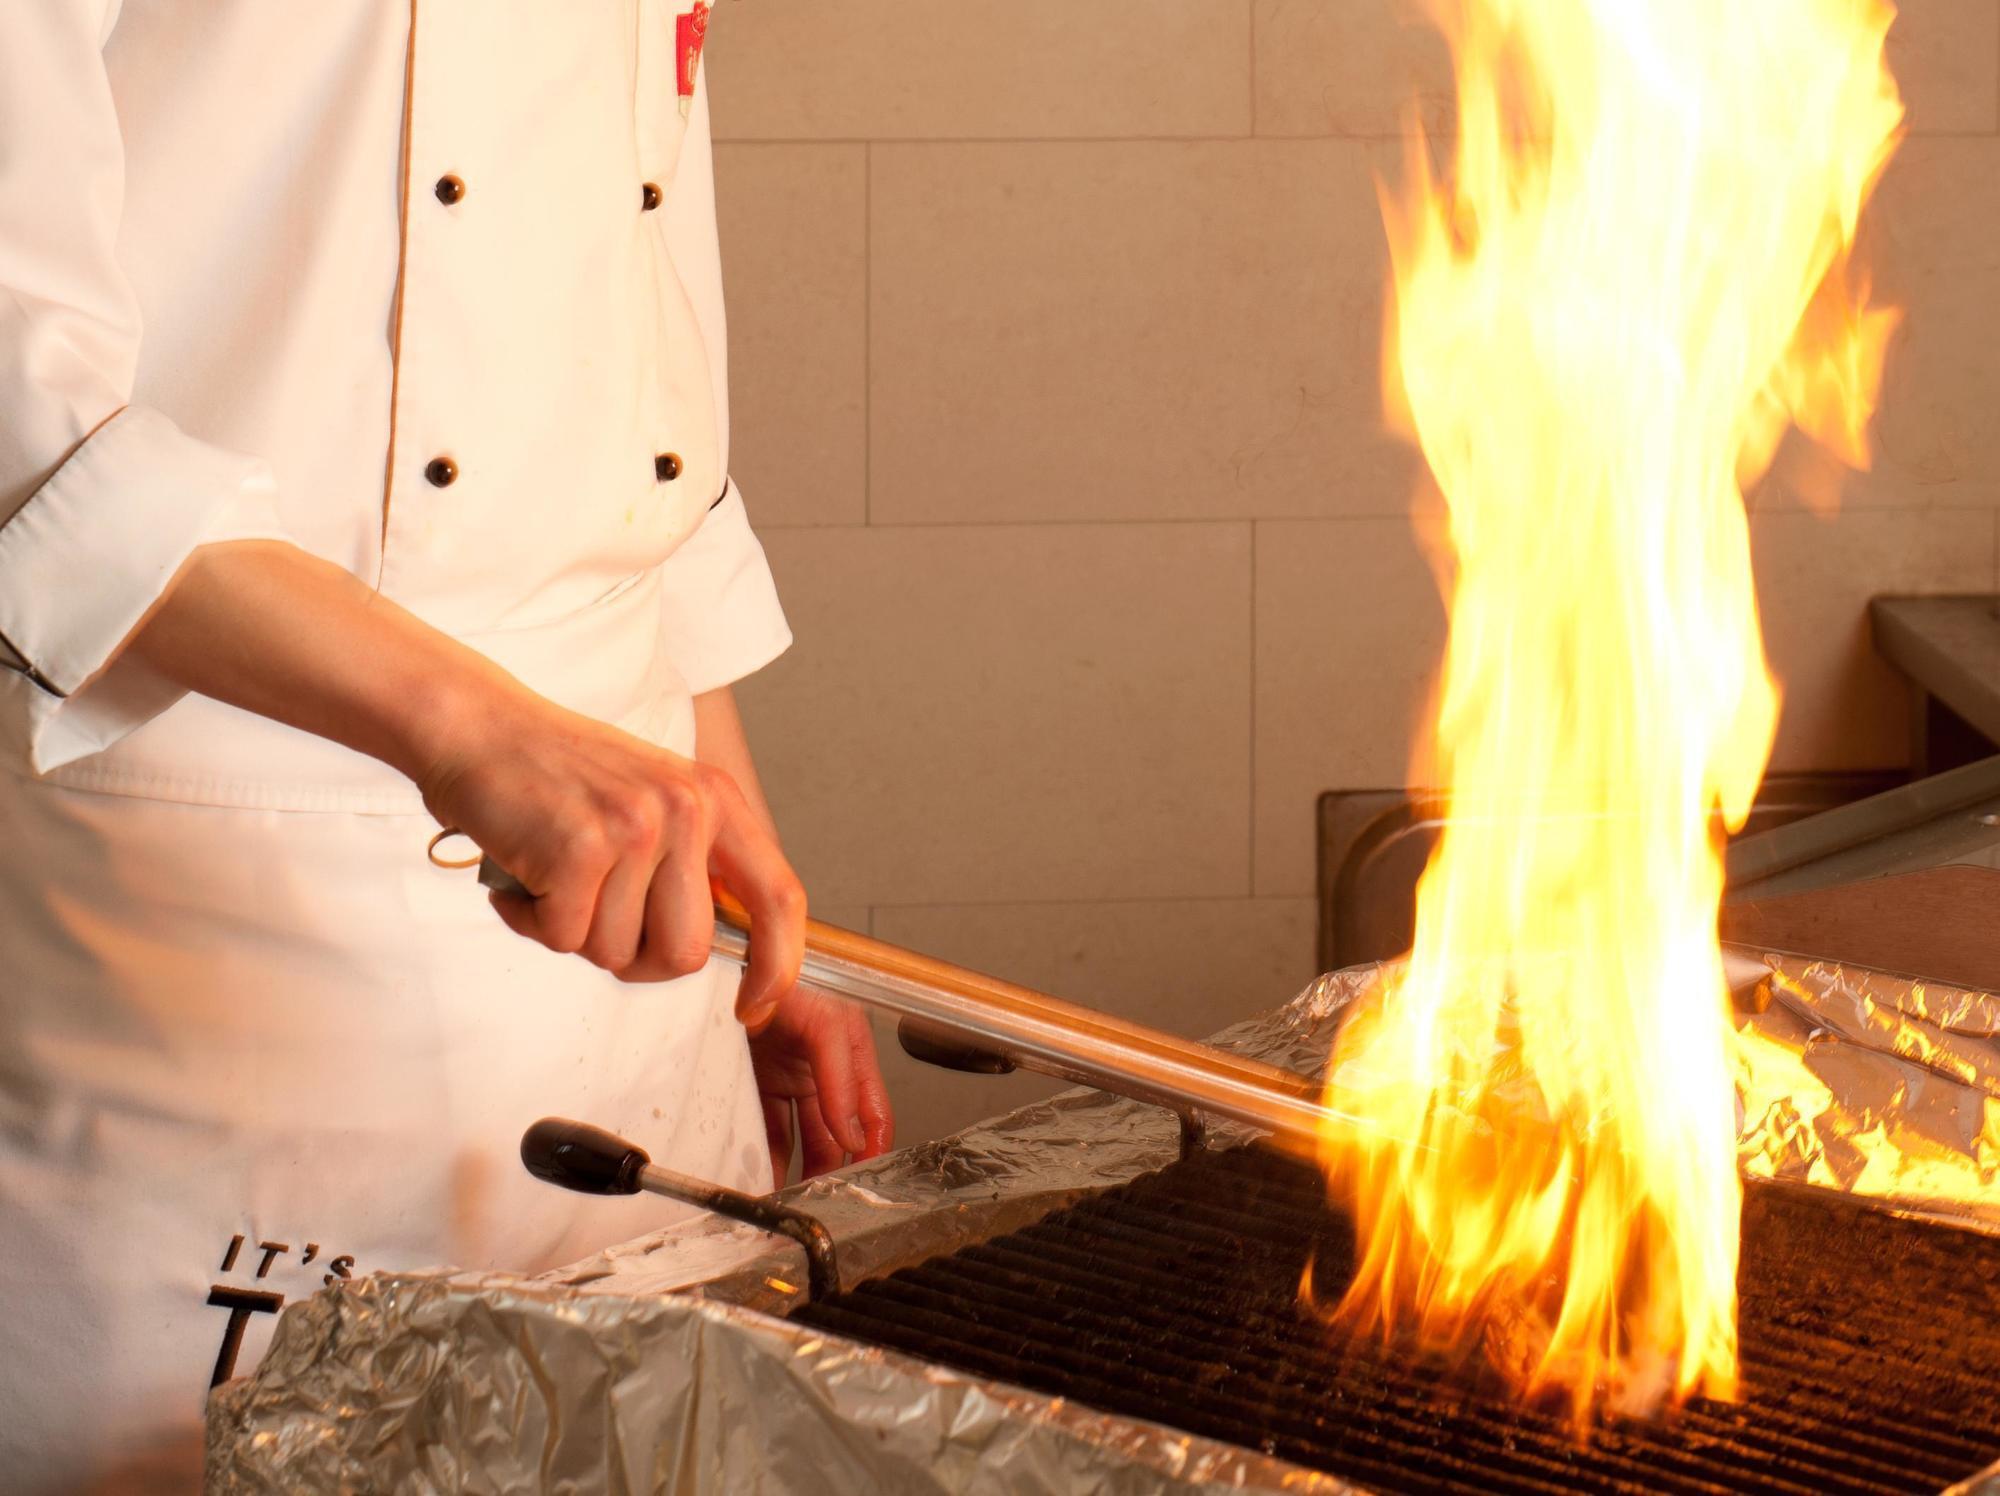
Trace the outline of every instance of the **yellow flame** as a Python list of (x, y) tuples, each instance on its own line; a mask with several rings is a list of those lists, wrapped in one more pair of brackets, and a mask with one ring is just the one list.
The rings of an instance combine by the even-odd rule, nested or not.
[(1896, 140), (1902, 110), (1881, 56), (1893, 9), (1883, 0), (1431, 0), (1456, 57), (1459, 122), (1450, 177), (1436, 179), (1418, 138), (1403, 195), (1384, 194), (1396, 288), (1387, 359), (1391, 407), (1407, 419), (1449, 509), (1451, 625), (1429, 773), (1450, 793), (1451, 821), (1419, 888), (1417, 937), (1407, 971), (1342, 1032), (1328, 1085), (1327, 1172), (1361, 1231), (1361, 1267), (1339, 1312), (1357, 1326), (1412, 1329), (1433, 1345), (1481, 1345), (1528, 1390), (1562, 1387), (1579, 1417), (1600, 1399), (1627, 1410), (1733, 1389), (1739, 1190), (1726, 996), (1716, 944), (1720, 824), (1741, 825), (1770, 752), (1778, 696), (1761, 654), (1743, 498), (1791, 423), (1858, 464), (1893, 316), (1868, 309), (1846, 263), (1859, 214)]

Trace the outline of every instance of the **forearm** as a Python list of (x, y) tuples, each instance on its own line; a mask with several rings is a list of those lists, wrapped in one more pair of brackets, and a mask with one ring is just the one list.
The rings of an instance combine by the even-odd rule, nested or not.
[(385, 761), (421, 785), (445, 757), (471, 717), (494, 708), (523, 689), (483, 657), (419, 620), (336, 566), (282, 542), (244, 542), (201, 547), (126, 646), (135, 657), (191, 690), (328, 738)]
[(730, 774), (754, 813), (774, 839), (778, 838), (777, 827), (760, 782), (742, 721), (730, 686), (698, 695), (694, 700), (697, 760)]

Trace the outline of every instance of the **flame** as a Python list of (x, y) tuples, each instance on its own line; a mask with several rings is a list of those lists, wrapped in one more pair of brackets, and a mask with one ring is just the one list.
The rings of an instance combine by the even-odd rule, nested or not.
[(1337, 1313), (1358, 1328), (1411, 1329), (1433, 1346), (1481, 1345), (1527, 1392), (1562, 1388), (1579, 1420), (1599, 1401), (1627, 1411), (1734, 1389), (1739, 1208), (1730, 1029), (1716, 939), (1721, 827), (1742, 824), (1773, 741), (1778, 695), (1761, 653), (1743, 498), (1791, 424), (1858, 465), (1893, 315), (1869, 308), (1847, 262), (1859, 214), (1897, 138), (1902, 108), (1881, 56), (1893, 9), (1875, 0), (1430, 0), (1455, 52), (1459, 116), (1452, 173), (1437, 179), (1415, 135), (1406, 194), (1383, 193), (1396, 284), (1386, 359), (1391, 410), (1406, 418), (1448, 507), (1451, 628), (1431, 751), (1453, 814), (1419, 889), (1416, 941), (1406, 971), (1342, 1031), (1328, 1083), (1323, 1163), (1360, 1231), (1360, 1267)]

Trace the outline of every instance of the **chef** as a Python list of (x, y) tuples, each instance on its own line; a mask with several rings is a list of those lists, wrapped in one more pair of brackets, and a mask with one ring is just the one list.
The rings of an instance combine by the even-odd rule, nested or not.
[[(652, 1204), (570, 1196), (529, 1179), (513, 1152), (528, 1121), (566, 1113), (630, 1134), (673, 1168), (741, 1189), (767, 1190), (797, 1144), (809, 1173), (886, 1148), (892, 1121), (864, 1019), (798, 985), (804, 900), (766, 809), (729, 687), (786, 648), (789, 632), (728, 465), (724, 332), (699, 0), (335, 0), (11, 0), (0, 8), (0, 1031), (0, 1462), (8, 1490), (128, 1489), (197, 1479), (204, 1393), (255, 1364), (281, 1305), (375, 1268), (546, 1268), (660, 1224)], [(425, 857), (440, 825), (495, 856), (536, 896), (492, 896)], [(747, 974), (708, 961), (712, 879), (750, 906), (757, 932)]]

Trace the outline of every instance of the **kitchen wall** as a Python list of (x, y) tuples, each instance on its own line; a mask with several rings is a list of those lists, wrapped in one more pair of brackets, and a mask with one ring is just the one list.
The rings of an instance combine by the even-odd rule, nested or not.
[[(1401, 785), (1443, 624), (1407, 515), (1417, 467), (1378, 414), (1379, 331), (1386, 269), (1373, 179), (1397, 168), (1406, 110), (1437, 126), (1451, 117), (1444, 47), (1400, 0), (718, 0), (708, 43), (733, 363), (734, 467), (774, 563), (799, 643), (740, 691), (768, 788), (819, 913), (901, 942), (1181, 1031), (1202, 1034), (1291, 995), (1314, 974), (1313, 803), (1324, 788)], [(1865, 768), (1906, 761), (1905, 695), (1868, 647), (1864, 600), (1875, 592), (1995, 588), (2000, 452), (2000, 0), (1909, 0), (1890, 40), (1913, 131), (1878, 194), (1868, 238), (1879, 292), (1909, 309), (1887, 376), (1875, 471), (1850, 483), (1832, 523), (1805, 508), (1821, 468), (1793, 451), (1756, 497), (1753, 533), (1769, 648), (1787, 695), (1776, 768)], [(1050, 1088), (928, 1071), (891, 1057), (906, 1141), (935, 1134)]]

